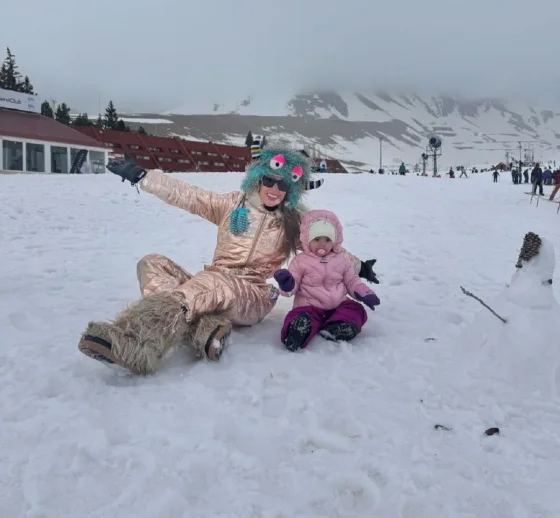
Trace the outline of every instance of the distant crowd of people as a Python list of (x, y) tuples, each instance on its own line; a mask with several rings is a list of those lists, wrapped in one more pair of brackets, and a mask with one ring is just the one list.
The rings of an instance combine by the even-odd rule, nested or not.
[[(536, 194), (538, 188), (540, 196), (544, 196), (543, 185), (555, 185), (548, 199), (553, 200), (560, 189), (560, 167), (556, 167), (556, 162), (549, 163), (543, 171), (540, 162), (533, 163), (531, 172), (529, 172), (530, 167), (526, 167), (524, 163), (520, 161), (507, 164), (502, 162), (497, 165), (479, 170), (475, 167), (471, 168), (470, 173), (475, 174), (491, 171), (494, 182), (498, 182), (500, 177), (500, 172), (510, 172), (513, 184), (521, 184), (523, 183), (532, 185), (532, 193)], [(467, 171), (464, 166), (457, 166), (455, 170), (452, 166), (445, 175), (451, 178), (456, 178), (456, 171), (460, 173), (459, 178), (468, 178)], [(411, 172), (403, 162), (397, 170), (390, 170), (387, 174), (398, 175), (405, 175)], [(419, 176), (429, 176), (427, 172), (418, 170), (416, 165), (414, 172)], [(385, 169), (379, 169), (376, 173), (372, 168), (369, 173), (376, 174), (385, 174)], [(431, 175), (440, 179), (442, 174), (436, 173)]]
[[(539, 195), (544, 197), (543, 185), (553, 185), (555, 186), (548, 199), (553, 200), (560, 188), (560, 168), (555, 168), (554, 172), (549, 164), (543, 172), (543, 170), (539, 162), (537, 162), (530, 173), (528, 167), (521, 174), (521, 168), (511, 167), (510, 171), (513, 184), (531, 183), (532, 187), (532, 193), (537, 195), (537, 188), (539, 191)], [(493, 181), (498, 182), (500, 175), (500, 168), (495, 168), (493, 174)]]

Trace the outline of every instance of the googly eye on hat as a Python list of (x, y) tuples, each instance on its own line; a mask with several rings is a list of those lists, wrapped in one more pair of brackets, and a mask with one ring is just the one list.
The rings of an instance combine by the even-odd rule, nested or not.
[(283, 155), (276, 155), (271, 159), (269, 164), (272, 169), (278, 169), (282, 168), (285, 164), (285, 159)]
[(301, 166), (297, 165), (292, 169), (291, 177), (293, 182), (297, 182), (298, 181), (302, 178), (303, 174), (303, 169)]

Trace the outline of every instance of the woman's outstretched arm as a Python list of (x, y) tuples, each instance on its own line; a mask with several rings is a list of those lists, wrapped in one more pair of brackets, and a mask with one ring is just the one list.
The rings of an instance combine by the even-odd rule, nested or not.
[(233, 192), (221, 194), (191, 185), (185, 181), (172, 177), (160, 170), (149, 170), (139, 183), (140, 188), (144, 191), (153, 194), (168, 204), (178, 207), (218, 225), (236, 204), (240, 196), (240, 192)]
[(135, 164), (134, 160), (128, 157), (124, 160), (108, 162), (107, 169), (113, 173), (121, 177), (123, 181), (128, 180), (134, 186), (140, 185), (142, 190), (155, 195), (165, 202), (199, 216), (217, 225), (221, 223), (224, 217), (230, 213), (240, 198), (240, 192), (235, 192), (220, 194), (193, 186), (182, 180), (172, 178), (161, 170), (146, 170)]

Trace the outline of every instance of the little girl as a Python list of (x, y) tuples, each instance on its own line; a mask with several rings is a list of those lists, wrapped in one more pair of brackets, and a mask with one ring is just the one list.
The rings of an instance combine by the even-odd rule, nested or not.
[(342, 226), (334, 213), (324, 210), (313, 210), (306, 213), (300, 226), (300, 236), (303, 252), (295, 257), (291, 262), (288, 269), (279, 269), (274, 275), (283, 296), (295, 295), (293, 308), (286, 317), (281, 333), (281, 338), (287, 349), (295, 351), (305, 347), (318, 332), (326, 339), (348, 341), (356, 337), (367, 320), (367, 315), (362, 305), (346, 297), (349, 295), (373, 309), (381, 303), (376, 294), (365, 285), (354, 271), (353, 264), (342, 248), (343, 236)]

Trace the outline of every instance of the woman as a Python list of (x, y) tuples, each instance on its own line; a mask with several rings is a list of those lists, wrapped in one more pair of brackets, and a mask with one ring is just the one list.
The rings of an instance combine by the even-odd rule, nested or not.
[[(233, 325), (250, 326), (259, 322), (272, 310), (278, 297), (278, 290), (266, 282), (299, 246), (299, 226), (303, 209), (299, 202), (310, 179), (310, 163), (303, 154), (289, 149), (267, 148), (250, 166), (241, 185), (241, 191), (221, 194), (199, 188), (157, 170), (147, 171), (129, 161), (109, 163), (108, 170), (170, 204), (204, 218), (218, 226), (217, 245), (212, 263), (193, 276), (169, 258), (156, 254), (145, 256), (138, 262), (137, 269), (142, 298), (119, 314), (113, 322), (90, 322), (79, 344), (79, 351), (104, 363), (116, 364), (138, 374), (152, 373), (166, 354), (176, 347), (189, 346), (199, 356), (216, 362), (222, 353)], [(372, 268), (375, 260), (363, 262), (349, 254), (359, 275), (372, 282), (378, 282)]]

